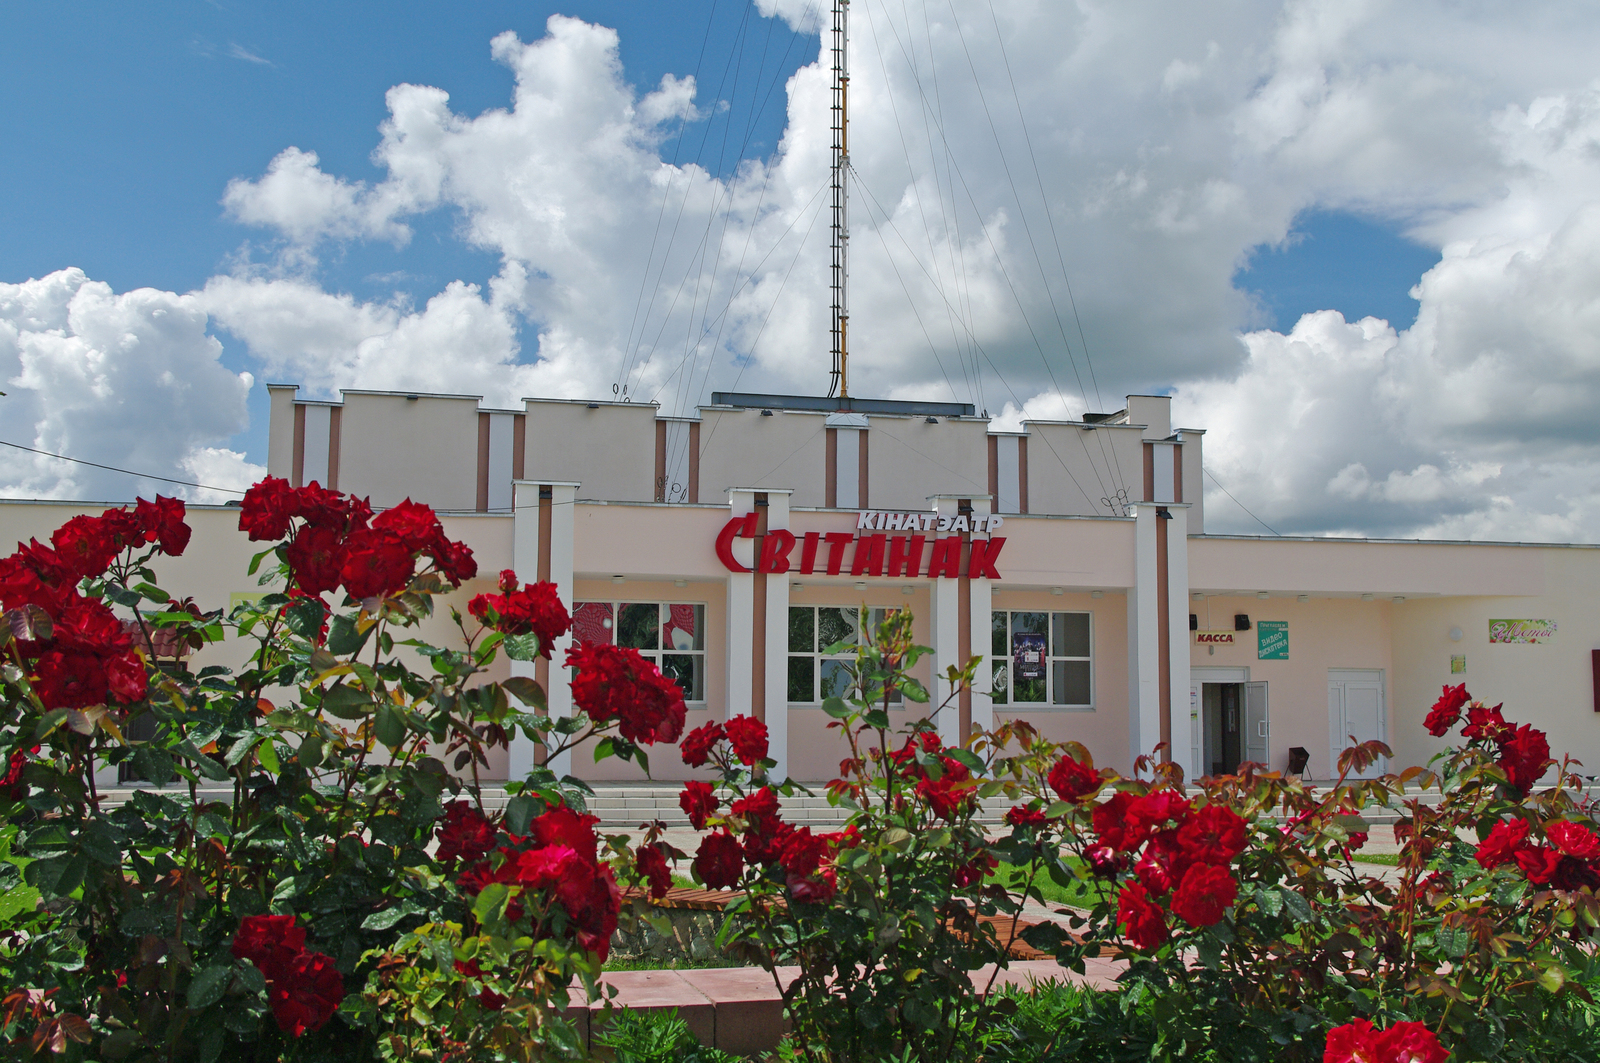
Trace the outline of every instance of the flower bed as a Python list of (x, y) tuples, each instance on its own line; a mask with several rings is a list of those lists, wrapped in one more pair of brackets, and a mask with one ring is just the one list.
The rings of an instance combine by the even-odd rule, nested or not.
[[(363, 500), (268, 478), (245, 497), (239, 528), (264, 547), (251, 565), (266, 593), (227, 612), (206, 613), (158, 585), (155, 566), (190, 546), (183, 504), (167, 498), (79, 518), (0, 561), (0, 738), (1, 1032), (14, 1054), (138, 1061), (302, 1058), (476, 1060), (567, 1058), (588, 1052), (570, 987), (592, 997), (613, 942), (674, 933), (660, 907), (676, 866), (727, 898), (711, 949), (753, 957), (768, 974), (802, 1056), (842, 1060), (998, 1058), (990, 1035), (1021, 1013), (1003, 973), (1024, 948), (1080, 974), (1115, 953), (1127, 957), (1116, 1006), (1156, 1031), (1143, 1058), (1406, 1060), (1541, 1058), (1587, 1010), (1600, 917), (1600, 837), (1572, 761), (1553, 762), (1544, 735), (1448, 687), (1425, 721), (1432, 734), (1460, 736), (1432, 765), (1369, 781), (1352, 780), (1389, 749), (1373, 742), (1343, 753), (1339, 781), (1323, 791), (1248, 763), (1234, 776), (1189, 782), (1155, 750), (1125, 776), (1017, 721), (946, 747), (929, 721), (941, 711), (911, 674), (920, 657), (906, 612), (893, 612), (854, 653), (850, 697), (823, 703), (847, 753), (827, 794), (850, 815), (842, 830), (819, 833), (784, 821), (764, 725), (741, 715), (685, 733), (682, 693), (633, 650), (579, 644), (568, 656), (577, 715), (552, 719), (533, 680), (487, 680), (496, 658), (543, 659), (571, 622), (553, 588), (506, 574), (449, 615), (459, 646), (426, 644), (418, 626), (477, 573), (470, 550), (446, 538), (432, 510), (409, 502), (377, 514)], [(672, 848), (658, 822), (638, 841), (598, 833), (582, 784), (539, 767), (509, 785), (504, 809), (485, 807), (478, 773), (517, 733), (555, 755), (582, 742), (645, 765), (648, 746), (675, 742), (686, 763), (714, 768), (716, 780), (685, 785), (680, 803), (701, 837), (692, 855)], [(1401, 852), (1387, 881), (1356, 862), (1370, 805), (1396, 809)], [(187, 800), (145, 791), (112, 809), (94, 786), (101, 763), (187, 788)], [(155, 663), (223, 638), (252, 648), (241, 670)], [(1059, 923), (1024, 920), (1025, 905), (1046, 903), (1044, 883), (1079, 906)], [(978, 819), (980, 800), (1009, 804), (1003, 834), (990, 837)], [(924, 704), (928, 718), (891, 734), (890, 704)], [(977, 659), (943, 677), (956, 692), (968, 689)], [(1436, 802), (1405, 797), (1407, 784), (1435, 789)]]

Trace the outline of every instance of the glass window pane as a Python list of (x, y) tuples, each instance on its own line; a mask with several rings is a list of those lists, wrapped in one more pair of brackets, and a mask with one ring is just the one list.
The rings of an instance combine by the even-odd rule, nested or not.
[(667, 616), (662, 627), (662, 648), (684, 651), (704, 649), (704, 605), (675, 603), (667, 606)]
[(998, 660), (993, 663), (993, 683), (992, 702), (996, 705), (1003, 705), (1008, 703), (1008, 665), (1002, 661)]
[(683, 692), (686, 701), (697, 702), (705, 700), (704, 666), (705, 662), (704, 656), (699, 654), (663, 654), (661, 668), (662, 674), (676, 682)]
[(994, 611), (991, 615), (991, 656), (1002, 658), (1009, 656), (1009, 636), (1007, 628), (1007, 613), (1003, 611)]
[(613, 605), (608, 602), (576, 602), (573, 613), (573, 637), (575, 642), (582, 644), (592, 643), (613, 644)]
[(1011, 693), (1013, 703), (1017, 704), (1032, 703), (1044, 703), (1046, 699), (1046, 682), (1044, 678), (1028, 680), (1019, 680), (1014, 683)]
[(618, 608), (617, 642), (619, 646), (643, 650), (653, 650), (659, 648), (659, 628), (661, 624), (661, 609), (658, 603), (639, 604), (635, 603), (623, 603)]
[(1012, 634), (1025, 633), (1044, 635), (1048, 635), (1049, 614), (1042, 612), (1013, 612), (1011, 616)]
[(807, 653), (814, 652), (816, 648), (814, 640), (815, 628), (814, 608), (808, 606), (803, 607), (789, 607), (789, 619), (788, 650), (792, 653)]
[(847, 662), (842, 660), (825, 659), (820, 661), (821, 669), (821, 683), (820, 698), (839, 697), (844, 698), (848, 693), (852, 684), (852, 677)]
[(854, 608), (823, 607), (818, 610), (818, 651), (822, 650), (829, 646), (839, 642), (855, 642), (857, 638), (857, 628), (858, 610)]
[(1053, 666), (1053, 703), (1059, 705), (1086, 706), (1092, 703), (1090, 675), (1091, 670), (1089, 661), (1054, 661)]
[(790, 656), (788, 660), (788, 701), (792, 703), (812, 703), (815, 699), (814, 677), (815, 669), (815, 659), (809, 656)]
[(1053, 613), (1052, 655), (1066, 657), (1081, 657), (1085, 658), (1090, 656), (1090, 614), (1084, 613)]

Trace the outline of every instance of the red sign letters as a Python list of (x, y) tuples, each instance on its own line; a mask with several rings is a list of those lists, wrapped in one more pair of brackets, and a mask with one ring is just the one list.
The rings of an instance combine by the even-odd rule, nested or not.
[[(848, 532), (806, 532), (801, 539), (788, 530), (774, 529), (762, 535), (755, 571), (776, 574), (792, 571), (794, 547), (799, 546), (798, 574), (807, 575), (816, 573), (820, 559), (826, 575), (844, 574), (847, 546), (855, 544), (848, 571), (855, 576), (978, 578), (1001, 579), (995, 564), (1006, 538), (972, 539), (968, 545), (959, 534), (933, 539), (927, 554), (927, 566), (924, 572), (923, 558), (930, 541), (925, 536), (873, 534), (858, 537)], [(729, 520), (716, 539), (716, 553), (726, 568), (737, 573), (752, 571), (737, 560), (732, 549), (735, 538), (757, 539), (757, 515), (753, 513)], [(963, 546), (968, 547), (963, 565)]]

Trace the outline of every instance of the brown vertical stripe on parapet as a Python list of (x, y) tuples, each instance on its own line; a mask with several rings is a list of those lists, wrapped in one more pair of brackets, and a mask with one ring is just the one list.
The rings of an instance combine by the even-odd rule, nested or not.
[(666, 501), (666, 460), (667, 438), (667, 422), (658, 419), (655, 424), (655, 486), (654, 499), (657, 503)]
[(291, 485), (296, 488), (304, 486), (303, 477), (304, 470), (306, 409), (304, 405), (296, 404), (294, 408), (293, 453), (291, 476)]
[(689, 425), (689, 447), (688, 492), (687, 502), (698, 505), (699, 499), (700, 437), (701, 422), (695, 421)]
[(338, 490), (342, 424), (342, 406), (330, 407), (329, 430), (329, 451), (327, 481), (326, 487), (330, 490)]
[(825, 508), (837, 508), (837, 429), (828, 427), (825, 431)]
[(1154, 501), (1154, 444), (1147, 442), (1143, 444), (1143, 492), (1142, 501)]
[(766, 721), (765, 689), (766, 679), (767, 574), (759, 570), (759, 561), (767, 531), (769, 514), (768, 495), (759, 491), (754, 497), (757, 522), (754, 549), (753, 603), (752, 622), (752, 672), (751, 713), (756, 719)]
[[(1158, 640), (1158, 669), (1160, 720), (1160, 741), (1167, 744), (1159, 760), (1166, 762), (1172, 759), (1172, 744), (1173, 736), (1170, 673), (1171, 636), (1169, 622), (1167, 541), (1169, 522), (1161, 517), (1165, 510), (1158, 510), (1156, 525), (1156, 580)], [(1133, 753), (1137, 756), (1148, 751), (1138, 750)]]
[(1027, 436), (1019, 436), (1018, 441), (1018, 471), (1019, 483), (1018, 487), (1019, 507), (1019, 512), (1023, 514), (1029, 513), (1029, 486)]
[(869, 429), (858, 429), (858, 509), (869, 509), (868, 493), (869, 481), (869, 460), (868, 453)]
[(994, 510), (998, 512), (998, 500), (1000, 496), (999, 485), (998, 436), (988, 435), (987, 443), (988, 491), (994, 501)]
[[(551, 569), (551, 534), (553, 515), (553, 488), (542, 485), (538, 489), (539, 494), (538, 513), (538, 546), (535, 577), (537, 582), (549, 582)], [(535, 660), (535, 679), (546, 692), (550, 689), (551, 669), (550, 661), (541, 656)], [(548, 748), (541, 743), (536, 751), (536, 763), (543, 765), (547, 761)], [(519, 579), (526, 583), (526, 577), (519, 573)]]
[(526, 414), (515, 414), (513, 422), (512, 461), (512, 480), (520, 480), (524, 478), (525, 470), (526, 422)]
[(1182, 444), (1173, 445), (1174, 483), (1174, 501), (1178, 503), (1184, 502), (1183, 491), (1183, 453)]
[(478, 419), (477, 482), (476, 509), (479, 513), (488, 511), (491, 432), (491, 414), (480, 411)]

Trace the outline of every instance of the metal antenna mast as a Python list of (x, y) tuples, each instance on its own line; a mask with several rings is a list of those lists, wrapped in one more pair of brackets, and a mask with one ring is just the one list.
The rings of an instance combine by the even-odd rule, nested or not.
[(848, 306), (848, 215), (847, 174), (849, 166), (847, 125), (848, 71), (847, 67), (848, 15), (849, 0), (832, 0), (832, 55), (833, 61), (832, 106), (832, 267), (832, 367), (829, 394), (848, 399), (847, 344)]

